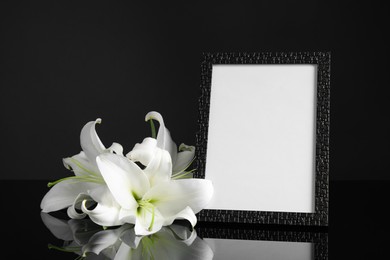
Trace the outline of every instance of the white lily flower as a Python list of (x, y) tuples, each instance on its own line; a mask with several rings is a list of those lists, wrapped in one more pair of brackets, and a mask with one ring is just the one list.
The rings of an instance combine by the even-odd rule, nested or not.
[[(196, 223), (196, 218), (195, 214), (204, 208), (211, 199), (213, 192), (213, 186), (209, 180), (199, 179), (188, 179), (174, 180), (156, 181), (155, 176), (151, 178), (132, 161), (122, 156), (106, 153), (98, 156), (96, 159), (98, 167), (108, 187), (119, 206), (116, 211), (119, 215), (119, 221), (135, 224), (135, 233), (138, 235), (148, 235), (158, 231), (164, 226), (172, 224), (175, 219), (187, 219), (193, 227)], [(96, 221), (101, 222), (105, 222), (105, 215), (94, 216)], [(97, 209), (87, 212), (85, 203), (83, 203), (82, 210), (89, 215)], [(169, 165), (167, 166), (162, 165), (159, 169), (170, 169)], [(171, 163), (167, 160), (163, 160), (159, 163)], [(167, 173), (161, 172), (161, 176)], [(162, 153), (166, 152), (160, 148)]]
[[(172, 140), (169, 130), (165, 126), (162, 116), (158, 112), (152, 111), (147, 114), (144, 121), (150, 121), (152, 128), (152, 136), (155, 132), (154, 125), (152, 120), (157, 120), (160, 124), (158, 133), (156, 139), (152, 138), (145, 138), (141, 144), (136, 144), (131, 152), (129, 152), (126, 156), (133, 161), (138, 162), (146, 166), (145, 171), (148, 176), (156, 175), (156, 172), (165, 172), (166, 169), (160, 169), (160, 167), (168, 165), (166, 161), (171, 160), (171, 168), (168, 176), (159, 174), (158, 179), (167, 179), (171, 178), (175, 179), (186, 178), (192, 178), (192, 171), (186, 171), (193, 161), (195, 154), (195, 147), (182, 144), (179, 147), (179, 152), (178, 152), (176, 143)], [(160, 151), (161, 149), (168, 152), (171, 158), (169, 158), (166, 153)], [(153, 181), (151, 185), (155, 185)]]
[[(101, 200), (100, 195), (102, 193), (109, 197), (104, 191), (107, 187), (96, 164), (96, 157), (101, 154), (108, 153), (114, 153), (122, 155), (123, 149), (120, 144), (115, 143), (109, 148), (105, 148), (98, 136), (95, 127), (96, 123), (101, 123), (101, 118), (87, 123), (82, 129), (80, 135), (80, 142), (83, 151), (73, 157), (62, 159), (66, 168), (73, 171), (74, 176), (67, 177), (48, 184), (49, 187), (54, 186), (44, 197), (41, 202), (41, 206), (42, 212), (50, 212), (59, 210), (64, 208), (68, 208), (68, 215), (72, 218), (82, 218), (87, 214), (81, 213), (76, 210), (81, 208), (81, 200), (92, 197), (96, 201)], [(95, 191), (97, 188), (99, 192)]]
[[(159, 121), (160, 125), (157, 138), (145, 138), (141, 144), (136, 144), (133, 150), (128, 155), (129, 159), (123, 156), (123, 148), (118, 144), (114, 143), (110, 148), (106, 149), (98, 137), (95, 127), (96, 123), (101, 123), (100, 119), (87, 123), (83, 128), (80, 135), (81, 146), (83, 151), (73, 157), (64, 159), (64, 166), (74, 172), (75, 176), (71, 176), (49, 184), (55, 186), (46, 194), (41, 203), (42, 212), (49, 212), (59, 210), (68, 207), (68, 216), (74, 219), (80, 219), (87, 215), (97, 224), (104, 226), (114, 226), (126, 223), (135, 224), (135, 235), (149, 235), (158, 231), (164, 226), (171, 225), (175, 219), (187, 219), (194, 227), (197, 221), (195, 214), (204, 208), (210, 200), (213, 193), (213, 188), (210, 181), (201, 179), (186, 179), (192, 172), (186, 170), (192, 162), (195, 150), (193, 146), (180, 145), (178, 154), (176, 145), (172, 140), (160, 114), (156, 112), (151, 112), (146, 115), (146, 121), (150, 120), (152, 126), (152, 132), (155, 132), (152, 119)], [(135, 162), (139, 162), (146, 166), (143, 171)]]

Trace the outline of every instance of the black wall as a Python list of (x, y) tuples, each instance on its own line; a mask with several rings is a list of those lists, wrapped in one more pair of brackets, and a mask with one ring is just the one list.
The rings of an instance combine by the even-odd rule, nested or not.
[(152, 109), (162, 113), (175, 141), (194, 145), (197, 126), (197, 100), (199, 93), (199, 63), (202, 51), (332, 51), (331, 119), (331, 179), (390, 179), (387, 163), (389, 156), (388, 96), (386, 91), (388, 87), (389, 42), (384, 39), (389, 30), (385, 25), (388, 15), (384, 4), (367, 3), (361, 4), (355, 1), (311, 1), (257, 1), (250, 3), (199, 1), (170, 3), (166, 2), (152, 4), (148, 0), (118, 5), (112, 2), (58, 1), (12, 1), (0, 3), (1, 37), (0, 71), (1, 161), (1, 179), (55, 179), (66, 176), (67, 172), (62, 166), (61, 158), (79, 153), (79, 132), (86, 122), (101, 116), (103, 124), (98, 127), (98, 133), (107, 147), (114, 141), (121, 143), (128, 151), (150, 133), (148, 124), (144, 123), (144, 115)]

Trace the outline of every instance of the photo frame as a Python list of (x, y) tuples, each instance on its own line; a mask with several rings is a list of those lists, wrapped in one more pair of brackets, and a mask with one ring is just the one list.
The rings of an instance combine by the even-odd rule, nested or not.
[(328, 226), (329, 190), (329, 138), (330, 116), (330, 52), (264, 52), (262, 53), (204, 53), (201, 65), (201, 94), (199, 100), (199, 129), (196, 139), (196, 169), (195, 178), (203, 178), (212, 180), (214, 187), (214, 195), (211, 204), (197, 215), (199, 221), (213, 222), (311, 226)]

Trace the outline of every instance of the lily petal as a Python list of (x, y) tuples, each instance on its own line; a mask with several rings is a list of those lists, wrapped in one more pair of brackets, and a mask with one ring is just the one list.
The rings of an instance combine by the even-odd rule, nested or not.
[[(202, 260), (211, 260), (213, 256), (213, 253), (206, 243), (199, 238), (196, 237), (196, 232), (193, 232), (190, 240), (184, 241), (177, 237), (175, 233), (168, 227), (163, 227), (161, 231), (157, 233), (150, 238), (152, 246), (149, 246), (141, 241), (141, 245), (143, 246), (143, 251), (147, 253), (147, 257), (158, 259), (171, 259), (177, 260), (181, 259)], [(145, 239), (150, 237), (144, 237)]]
[[(81, 205), (83, 201), (84, 200), (89, 198), (90, 196), (86, 194), (82, 193), (80, 193), (74, 201), (73, 203), (74, 204), (69, 207), (68, 208), (67, 212), (68, 216), (72, 219), (81, 219), (85, 217), (87, 215), (81, 211)], [(80, 214), (79, 210), (80, 211), (82, 212)], [(78, 209), (79, 211), (77, 211)]]
[(157, 232), (161, 229), (163, 225), (164, 219), (160, 212), (155, 208), (153, 211), (150, 209), (139, 208), (137, 214), (136, 222), (134, 228), (136, 236), (137, 235), (141, 235), (143, 236), (152, 234)]
[(164, 226), (168, 226), (172, 224), (176, 219), (184, 219), (189, 221), (192, 227), (193, 227), (196, 225), (197, 221), (196, 215), (195, 214), (191, 208), (187, 206), (185, 209), (174, 215), (167, 217), (169, 216), (163, 216), (165, 217)]
[[(120, 217), (121, 208), (110, 191), (106, 185), (102, 185), (89, 191), (89, 198), (84, 199), (81, 206), (81, 210), (85, 213), (90, 217), (92, 221), (99, 225), (104, 226), (111, 226), (120, 225), (124, 223)], [(96, 207), (90, 210), (88, 205), (92, 205), (97, 203)]]
[(195, 147), (193, 146), (189, 146), (182, 143), (179, 147), (179, 153), (177, 154), (177, 158), (175, 163), (173, 166), (173, 173), (177, 173), (182, 171), (188, 168), (188, 167), (192, 162), (194, 158), (195, 154)]
[(96, 202), (108, 206), (112, 206), (119, 207), (119, 205), (116, 201), (112, 194), (107, 185), (100, 185), (88, 191), (89, 196)]
[(122, 156), (107, 153), (101, 155), (96, 158), (97, 163), (101, 173), (107, 185), (117, 202), (125, 209), (135, 209), (139, 206), (136, 201), (137, 198), (141, 199), (143, 195), (149, 188), (149, 182), (143, 171), (133, 162)]
[(153, 204), (157, 207), (163, 216), (173, 216), (177, 214), (188, 206), (192, 209), (194, 213), (197, 213), (205, 207), (209, 202), (213, 194), (213, 187), (211, 181), (202, 179), (183, 179), (179, 180), (173, 180), (169, 182), (160, 184), (151, 188), (145, 195), (143, 199), (148, 199), (153, 200)]
[(183, 257), (193, 260), (211, 260), (214, 258), (214, 254), (212, 250), (208, 244), (203, 240), (198, 237), (192, 242), (192, 243), (188, 250), (183, 251)]
[(150, 111), (145, 117), (145, 121), (147, 121), (153, 119), (158, 121), (160, 125), (159, 128), (157, 136), (157, 146), (160, 148), (165, 150), (169, 152), (172, 159), (172, 162), (175, 163), (177, 156), (177, 146), (173, 141), (172, 139), (169, 131), (165, 126), (163, 118), (160, 113), (154, 111)]
[(79, 194), (99, 185), (94, 183), (80, 182), (76, 182), (70, 179), (71, 180), (65, 180), (57, 184), (48, 191), (44, 197), (41, 202), (41, 206), (42, 212), (50, 212), (59, 210), (71, 206), (76, 198)]
[(86, 218), (84, 217), (88, 214), (86, 214), (82, 212), (82, 213), (77, 212), (77, 211), (74, 206), (69, 206), (71, 207), (68, 207), (67, 211), (67, 215), (72, 219), (81, 219)]
[(110, 260), (115, 258), (117, 251), (122, 243), (122, 242), (118, 240), (115, 244), (101, 251), (99, 255), (92, 257), (94, 258), (90, 257), (93, 255), (88, 255), (86, 259), (91, 260), (105, 260), (109, 259)]
[(89, 219), (72, 219), (68, 221), (68, 224), (71, 230), (72, 230), (74, 243), (81, 246), (87, 244), (92, 235), (103, 230), (103, 228), (95, 223)]
[(144, 256), (142, 248), (141, 246), (136, 249), (131, 248), (130, 246), (125, 243), (122, 243), (118, 250), (117, 254), (115, 256), (114, 260), (122, 260), (126, 259), (131, 260), (138, 260), (145, 259), (145, 254)]
[(101, 204), (98, 203), (94, 209), (90, 210), (87, 206), (88, 202), (93, 202), (92, 198), (91, 200), (84, 200), (81, 207), (81, 210), (89, 216), (92, 221), (99, 225), (104, 226), (113, 226), (125, 224), (123, 222), (119, 220), (119, 216), (120, 208), (118, 207), (112, 206), (108, 206)]
[(103, 231), (98, 232), (93, 235), (85, 246), (84, 246), (82, 251), (85, 253), (92, 252), (98, 255), (105, 249), (110, 247), (114, 245), (118, 242), (122, 243), (119, 240), (122, 233), (126, 230), (130, 228), (132, 226), (126, 225), (122, 225), (122, 226), (116, 229), (105, 230)]
[(137, 143), (132, 150), (132, 151), (127, 154), (126, 157), (135, 162), (139, 162), (145, 166), (148, 166), (155, 156), (156, 154), (157, 144), (157, 140), (149, 137), (144, 139), (142, 143)]
[(41, 218), (44, 224), (51, 232), (56, 238), (66, 241), (70, 241), (73, 240), (73, 234), (66, 220), (59, 219), (52, 216), (47, 213), (41, 212)]
[(144, 171), (149, 180), (150, 184), (150, 186), (154, 186), (157, 184), (170, 181), (170, 180), (172, 173), (172, 163), (171, 158), (168, 152), (159, 148), (156, 148), (156, 152), (155, 156), (148, 166), (144, 169)]
[(82, 149), (85, 153), (90, 163), (96, 165), (96, 157), (104, 152), (105, 148), (105, 147), (98, 136), (96, 132), (95, 125), (101, 123), (101, 119), (99, 118), (94, 121), (89, 122), (82, 128), (80, 136), (80, 141)]
[(64, 157), (63, 162), (64, 165), (68, 170), (72, 170), (76, 176), (87, 176), (89, 175), (100, 176), (100, 174), (96, 166), (89, 161), (86, 155), (82, 150), (80, 153), (71, 157), (65, 158)]
[(122, 145), (121, 145), (118, 143), (114, 142), (109, 148), (106, 149), (108, 150), (112, 153), (118, 154), (119, 155), (123, 155), (123, 149)]
[[(184, 241), (176, 238), (171, 232), (161, 232), (159, 239), (164, 241), (166, 243), (156, 243), (156, 246), (154, 248), (154, 255), (161, 255), (166, 254), (166, 258), (161, 259), (180, 259), (203, 260), (209, 260), (213, 259), (213, 252), (206, 242), (200, 239), (197, 235), (195, 230), (188, 239)], [(167, 247), (170, 250), (166, 250)]]
[(136, 144), (131, 152), (126, 155), (130, 160), (137, 162), (141, 162), (145, 167), (144, 171), (148, 178), (151, 186), (153, 186), (157, 183), (170, 180), (172, 173), (172, 161), (169, 153), (162, 149), (157, 147), (157, 140), (152, 138), (148, 137), (150, 138), (145, 138), (141, 144)]
[(119, 215), (119, 219), (123, 222), (125, 223), (134, 224), (136, 223), (136, 219), (137, 211), (136, 209), (132, 209), (132, 210), (121, 208)]
[(134, 249), (138, 247), (141, 240), (142, 240), (142, 236), (138, 236), (135, 234), (134, 225), (133, 228), (127, 230), (122, 234), (121, 239), (122, 241), (130, 247)]
[(191, 229), (193, 230), (191, 232), (188, 227), (181, 225), (173, 224), (168, 227), (170, 229), (171, 229), (175, 236), (179, 237), (183, 243), (184, 243), (188, 246), (190, 246), (194, 241), (197, 237), (197, 234), (195, 229)]

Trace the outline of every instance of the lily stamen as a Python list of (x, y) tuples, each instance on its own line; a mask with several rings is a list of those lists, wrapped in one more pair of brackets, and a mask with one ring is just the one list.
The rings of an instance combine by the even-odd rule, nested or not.
[(46, 185), (49, 187), (51, 187), (63, 181), (68, 180), (74, 180), (86, 182), (90, 182), (103, 184), (104, 182), (105, 181), (101, 178), (94, 176), (71, 176), (67, 177), (57, 180), (53, 182), (50, 182)]
[(177, 173), (171, 176), (171, 180), (172, 179), (174, 180), (183, 178), (194, 172), (195, 172), (196, 169), (193, 169), (189, 171), (185, 171), (183, 172)]
[[(186, 171), (191, 165), (194, 161), (195, 160), (195, 156), (183, 169), (177, 172), (173, 172), (172, 177), (174, 177), (183, 173), (186, 173)], [(197, 170), (195, 169), (194, 169), (189, 172), (191, 172)]]
[(94, 176), (99, 176), (98, 174), (94, 172), (89, 170), (83, 166), (80, 162), (73, 158), (70, 158), (71, 161), (81, 169), (86, 172)]
[(80, 251), (81, 247), (62, 247), (56, 246), (52, 244), (48, 244), (48, 248), (51, 249), (53, 249), (64, 252), (75, 252)]

